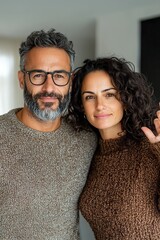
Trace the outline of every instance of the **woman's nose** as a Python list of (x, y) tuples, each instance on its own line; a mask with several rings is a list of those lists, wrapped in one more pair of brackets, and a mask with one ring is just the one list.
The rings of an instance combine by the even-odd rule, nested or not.
[(97, 110), (101, 111), (102, 110), (104, 109), (105, 105), (104, 100), (101, 98), (97, 98), (96, 106)]

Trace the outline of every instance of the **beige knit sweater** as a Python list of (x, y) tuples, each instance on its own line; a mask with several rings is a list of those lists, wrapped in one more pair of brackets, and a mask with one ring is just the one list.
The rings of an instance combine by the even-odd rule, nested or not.
[(160, 144), (151, 144), (146, 140), (138, 144), (139, 143), (132, 142), (131, 146), (127, 146), (127, 140), (123, 137), (118, 139), (105, 141), (100, 140), (98, 150), (92, 162), (87, 182), (80, 199), (80, 208), (83, 215), (90, 224), (95, 234), (96, 240), (160, 240), (160, 206), (158, 207), (160, 200)]
[(47, 133), (41, 132), (28, 128), (18, 121), (15, 115), (15, 109), (7, 114), (0, 117), (0, 220), (0, 240), (75, 240), (79, 239), (78, 228), (78, 215), (77, 206), (78, 198), (85, 183), (91, 158), (96, 146), (95, 136), (91, 133), (83, 132), (77, 133), (63, 120), (60, 128), (53, 132)]

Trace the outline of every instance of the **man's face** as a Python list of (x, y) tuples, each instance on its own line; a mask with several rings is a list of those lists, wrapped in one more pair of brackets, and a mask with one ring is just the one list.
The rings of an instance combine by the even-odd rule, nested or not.
[[(25, 106), (29, 109), (33, 116), (44, 121), (53, 121), (58, 117), (67, 109), (69, 101), (69, 97), (70, 83), (65, 86), (59, 86), (55, 85), (50, 74), (47, 77), (47, 79), (43, 85), (37, 86), (33, 85), (30, 81), (27, 73), (25, 74), (20, 71), (19, 74), (19, 79), (20, 85), (24, 90), (24, 96)], [(25, 71), (38, 70), (42, 70), (48, 72), (52, 72), (58, 70), (64, 70), (68, 72), (71, 70), (70, 63), (70, 59), (68, 55), (64, 50), (56, 48), (40, 48), (36, 47), (29, 51), (26, 56), (25, 67)]]

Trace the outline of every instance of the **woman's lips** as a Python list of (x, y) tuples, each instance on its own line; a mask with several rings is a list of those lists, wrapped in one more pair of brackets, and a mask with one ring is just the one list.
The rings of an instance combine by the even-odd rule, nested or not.
[(95, 115), (95, 118), (101, 119), (102, 118), (107, 118), (111, 116), (113, 114), (97, 114), (99, 115)]

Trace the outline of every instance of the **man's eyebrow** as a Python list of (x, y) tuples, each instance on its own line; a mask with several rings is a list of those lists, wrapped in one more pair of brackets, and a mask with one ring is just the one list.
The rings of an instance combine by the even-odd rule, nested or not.
[[(82, 95), (85, 94), (96, 94), (94, 92), (90, 91), (84, 91), (83, 90)], [(100, 92), (105, 92), (111, 90), (115, 90), (115, 88), (111, 87), (112, 88), (105, 89)]]

